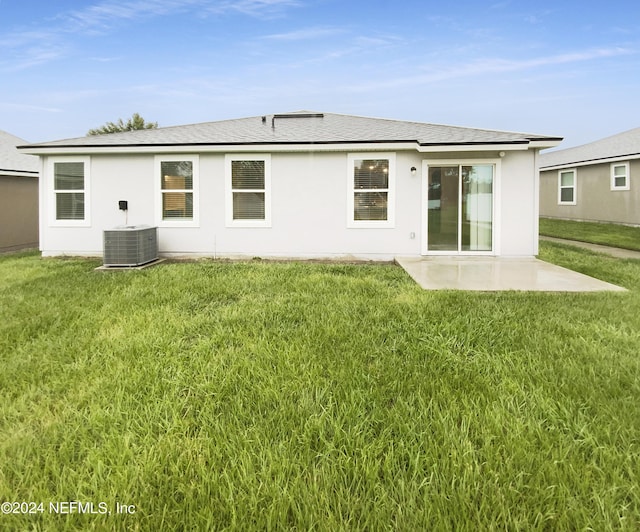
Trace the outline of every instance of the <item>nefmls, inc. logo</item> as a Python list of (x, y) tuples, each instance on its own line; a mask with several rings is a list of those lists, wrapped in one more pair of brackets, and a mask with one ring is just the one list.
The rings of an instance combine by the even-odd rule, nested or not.
[(99, 502), (97, 505), (92, 502), (68, 501), (62, 501), (58, 502), (49, 502), (49, 512), (59, 514), (97, 514), (104, 515), (109, 513), (109, 509), (106, 502)]

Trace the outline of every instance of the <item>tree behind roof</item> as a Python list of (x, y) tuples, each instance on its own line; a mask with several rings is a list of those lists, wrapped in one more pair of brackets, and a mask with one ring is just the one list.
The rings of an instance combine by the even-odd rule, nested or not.
[(90, 129), (87, 134), (88, 136), (114, 133), (128, 131), (148, 129), (154, 129), (158, 128), (158, 122), (145, 122), (144, 118), (137, 113), (134, 113), (131, 118), (130, 118), (125, 122), (121, 118), (116, 122), (108, 122), (98, 128)]

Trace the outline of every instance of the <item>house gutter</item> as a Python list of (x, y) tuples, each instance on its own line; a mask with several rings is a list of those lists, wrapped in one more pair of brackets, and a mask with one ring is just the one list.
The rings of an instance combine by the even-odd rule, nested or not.
[(553, 139), (531, 141), (481, 142), (437, 143), (420, 143), (414, 140), (348, 141), (305, 142), (307, 143), (293, 142), (272, 143), (264, 142), (220, 143), (192, 143), (184, 144), (164, 143), (119, 145), (107, 144), (77, 145), (72, 144), (40, 145), (25, 145), (16, 147), (24, 153), (35, 155), (64, 154), (119, 153), (183, 153), (188, 152), (211, 153), (270, 151), (277, 152), (323, 151), (328, 152), (349, 150), (354, 151), (403, 150), (416, 150), (421, 153), (464, 151), (501, 151), (524, 150), (536, 147), (554, 147), (561, 141)]
[(18, 177), (37, 178), (40, 172), (36, 171), (18, 170), (4, 169), (0, 168), (0, 176)]
[(596, 164), (603, 164), (640, 159), (640, 153), (634, 153), (632, 154), (622, 155), (613, 157), (597, 158), (565, 163), (544, 166), (540, 167), (540, 171), (558, 170), (561, 169), (578, 167)]

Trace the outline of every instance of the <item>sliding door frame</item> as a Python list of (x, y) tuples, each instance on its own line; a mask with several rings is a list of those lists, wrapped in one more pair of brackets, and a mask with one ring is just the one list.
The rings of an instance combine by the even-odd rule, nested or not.
[[(500, 254), (500, 237), (501, 229), (500, 224), (501, 218), (500, 214), (501, 188), (501, 158), (474, 158), (472, 159), (431, 159), (422, 161), (422, 190), (421, 194), (422, 214), (422, 228), (421, 251), (422, 255), (438, 256), (496, 256)], [(460, 244), (460, 236), (458, 236), (458, 245), (456, 250), (428, 250), (428, 215), (429, 167), (456, 166), (473, 166), (475, 165), (493, 165), (492, 200), (492, 246), (491, 250), (474, 251), (470, 250), (462, 251)], [(462, 187), (459, 186), (458, 195), (458, 232), (461, 231), (460, 217), (462, 216)]]

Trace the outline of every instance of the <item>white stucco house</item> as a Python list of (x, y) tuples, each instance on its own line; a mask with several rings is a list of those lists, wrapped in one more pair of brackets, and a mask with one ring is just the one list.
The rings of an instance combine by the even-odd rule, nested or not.
[(72, 255), (101, 256), (104, 231), (123, 225), (157, 226), (159, 252), (166, 256), (341, 258), (389, 260), (398, 255), (444, 255), (533, 256), (538, 252), (539, 185), (536, 164), (538, 150), (556, 146), (562, 139), (557, 137), (304, 111), (55, 141), (22, 146), (23, 152), (40, 156), (40, 245), (43, 256)]

